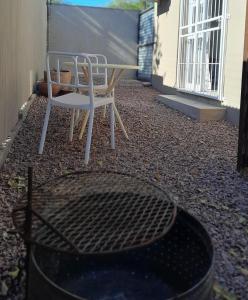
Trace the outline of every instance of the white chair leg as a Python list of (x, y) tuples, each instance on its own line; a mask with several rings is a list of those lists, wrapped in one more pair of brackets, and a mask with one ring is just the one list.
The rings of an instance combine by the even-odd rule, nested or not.
[(115, 118), (114, 105), (112, 102), (110, 105), (110, 119), (111, 135), (111, 148), (114, 149), (115, 149)]
[[(110, 95), (114, 98), (115, 98), (115, 89), (114, 87)], [(114, 122), (115, 124), (115, 128), (117, 126), (116, 123), (116, 118)], [(115, 107), (115, 104), (114, 105)]]
[(70, 124), (70, 128), (69, 141), (72, 142), (73, 138), (74, 127), (75, 119), (75, 109), (73, 109), (72, 112), (71, 120)]
[(87, 165), (89, 161), (90, 151), (92, 135), (93, 128), (94, 114), (94, 109), (90, 111), (89, 121), (88, 128), (87, 140), (86, 144), (85, 157), (85, 164)]
[(47, 130), (49, 119), (50, 114), (51, 110), (51, 106), (50, 102), (48, 102), (46, 110), (46, 112), (43, 126), (42, 133), (40, 141), (39, 149), (38, 153), (41, 154), (43, 153), (43, 150), (46, 136)]
[(78, 108), (76, 112), (75, 122), (75, 126), (77, 126), (79, 122), (80, 116), (80, 111)]
[(82, 138), (87, 124), (89, 116), (89, 111), (87, 111), (83, 121), (79, 137), (79, 140), (83, 139)]
[(129, 141), (129, 138), (126, 131), (120, 116), (118, 111), (115, 105), (116, 104), (113, 104), (113, 108), (118, 121), (125, 136)]

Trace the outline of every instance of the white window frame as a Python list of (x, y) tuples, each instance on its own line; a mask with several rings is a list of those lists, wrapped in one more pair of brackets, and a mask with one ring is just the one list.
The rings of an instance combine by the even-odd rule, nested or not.
[[(227, 12), (227, 4), (228, 0), (217, 0), (215, 1), (222, 1), (222, 13), (216, 9), (218, 3), (213, 0), (180, 0), (179, 45), (177, 71), (177, 86), (178, 90), (194, 94), (201, 95), (220, 100), (223, 100), (224, 80), (224, 64), (226, 40), (226, 31), (228, 15)], [(213, 57), (213, 50), (214, 46), (210, 49), (211, 42), (214, 45), (214, 39), (218, 46), (215, 45), (216, 52), (215, 57), (218, 57), (218, 62), (214, 62)], [(192, 48), (193, 44), (193, 53), (187, 53), (189, 48), (189, 40)], [(210, 26), (211, 22), (215, 22), (218, 21), (218, 26), (212, 27)], [(186, 11), (187, 7), (186, 3), (192, 6), (190, 11)], [(210, 18), (209, 16), (203, 16), (204, 10), (208, 15), (211, 8)], [(210, 60), (210, 54), (212, 50), (212, 63)], [(209, 61), (207, 62), (206, 56), (209, 55)], [(192, 83), (187, 81), (192, 78)], [(214, 8), (214, 4), (216, 11), (212, 11)], [(192, 11), (195, 6), (195, 12)], [(200, 6), (201, 10), (202, 14), (200, 14)]]

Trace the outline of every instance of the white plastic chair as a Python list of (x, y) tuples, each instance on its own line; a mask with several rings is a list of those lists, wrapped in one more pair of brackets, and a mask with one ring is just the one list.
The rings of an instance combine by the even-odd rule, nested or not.
[[(94, 86), (94, 91), (95, 95), (104, 95), (108, 87), (108, 77), (107, 68), (99, 67), (94, 67), (96, 66), (92, 67), (92, 74)], [(107, 64), (107, 57), (101, 54), (91, 54), (87, 53), (93, 65), (94, 64)], [(85, 65), (82, 69), (84, 75), (82, 79), (86, 82), (88, 81), (88, 71), (86, 66)], [(76, 119), (75, 124), (77, 125), (78, 123), (80, 118), (81, 118), (79, 110), (77, 110), (76, 115)], [(88, 92), (88, 87), (86, 86), (83, 90), (82, 88), (82, 93)], [(106, 104), (104, 107), (104, 117), (106, 114)], [(100, 83), (96, 80), (94, 79), (100, 79)], [(80, 134), (80, 139), (82, 139), (83, 132), (81, 136)], [(88, 116), (88, 112), (87, 111), (86, 116), (87, 117)], [(84, 58), (84, 63), (86, 63), (86, 61)], [(83, 124), (85, 124), (85, 121), (83, 121)]]
[[(106, 94), (106, 91), (108, 87), (108, 77), (107, 68), (99, 67), (93, 67), (92, 71), (93, 81), (95, 80), (93, 79), (99, 79), (102, 81), (99, 83), (94, 83), (94, 91), (95, 95), (99, 95), (98, 94), (102, 95)], [(107, 64), (107, 57), (101, 54), (90, 54), (90, 59), (93, 65), (94, 64)], [(89, 116), (89, 112), (87, 111), (85, 116), (84, 117), (81, 128), (79, 136), (79, 140), (81, 140), (86, 127)], [(83, 72), (87, 80), (88, 75), (87, 72), (87, 67), (83, 68)], [(103, 115), (105, 118), (106, 112), (106, 104), (104, 107)]]
[[(100, 78), (102, 79), (102, 83), (98, 84), (94, 84), (94, 91), (95, 95), (99, 95), (110, 96), (114, 98), (114, 89), (110, 92), (108, 92), (109, 85), (108, 80), (108, 75), (107, 68), (94, 66), (92, 76), (93, 74), (93, 80), (96, 78)], [(99, 64), (107, 64), (107, 57), (101, 54), (90, 54), (90, 59), (91, 61), (94, 65)], [(129, 139), (128, 135), (122, 121), (119, 113), (114, 102), (114, 109), (116, 116), (117, 119), (126, 138)], [(83, 136), (87, 123), (89, 116), (89, 112), (87, 111), (83, 118), (83, 120), (79, 136), (79, 140), (81, 140)], [(86, 82), (88, 76), (87, 72), (87, 68), (86, 66), (82, 68)], [(106, 115), (106, 104), (104, 107), (103, 114), (104, 119)], [(79, 120), (79, 114), (76, 115), (78, 116), (77, 120)], [(114, 79), (112, 78), (111, 77), (110, 82)]]
[[(70, 140), (72, 140), (75, 118), (75, 110), (86, 110), (89, 114), (89, 120), (85, 156), (85, 164), (88, 164), (90, 155), (90, 151), (92, 136), (93, 125), (95, 109), (96, 108), (101, 106), (110, 105), (110, 117), (111, 139), (111, 148), (115, 150), (115, 144), (114, 127), (115, 122), (114, 107), (114, 99), (110, 96), (101, 96), (99, 97), (94, 95), (94, 89), (92, 65), (91, 56), (90, 54), (78, 53), (73, 53), (50, 51), (47, 55), (48, 102), (39, 147), (39, 154), (42, 154), (44, 146), (51, 109), (54, 106), (72, 109), (72, 115), (70, 127)], [(71, 60), (74, 79), (74, 84), (63, 84), (60, 80), (60, 70), (64, 59)], [(56, 97), (52, 96), (52, 84), (73, 88), (75, 92)], [(80, 70), (79, 63), (84, 61), (87, 63), (88, 77), (88, 84), (81, 84), (79, 81), (79, 76), (84, 74), (78, 70)], [(55, 58), (56, 63), (57, 81), (51, 81), (51, 73), (50, 62), (51, 58)], [(86, 90), (84, 89), (88, 87), (88, 95), (81, 94), (80, 89)]]

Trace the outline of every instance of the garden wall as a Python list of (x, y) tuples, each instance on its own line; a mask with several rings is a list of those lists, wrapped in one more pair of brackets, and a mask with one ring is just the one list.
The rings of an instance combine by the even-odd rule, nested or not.
[[(137, 65), (137, 51), (139, 11), (105, 8), (55, 4), (50, 6), (49, 23), (49, 50), (73, 52), (98, 53), (106, 55), (109, 63), (124, 64), (128, 64)], [(136, 71), (129, 71), (124, 73), (124, 77), (136, 78)]]

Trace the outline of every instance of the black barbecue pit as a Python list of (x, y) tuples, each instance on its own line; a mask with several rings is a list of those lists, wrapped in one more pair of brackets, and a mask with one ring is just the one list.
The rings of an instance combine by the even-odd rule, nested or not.
[(15, 225), (31, 247), (29, 262), (29, 272), (28, 293), (31, 300), (51, 299), (70, 300), (76, 299), (95, 300), (141, 300), (194, 299), (200, 300), (211, 299), (213, 280), (213, 260), (214, 254), (211, 241), (205, 229), (196, 219), (181, 209), (176, 207), (168, 195), (157, 187), (140, 179), (125, 174), (106, 172), (78, 172), (57, 178), (29, 191), (29, 201), (24, 197), (21, 204), (14, 210), (13, 217)]

